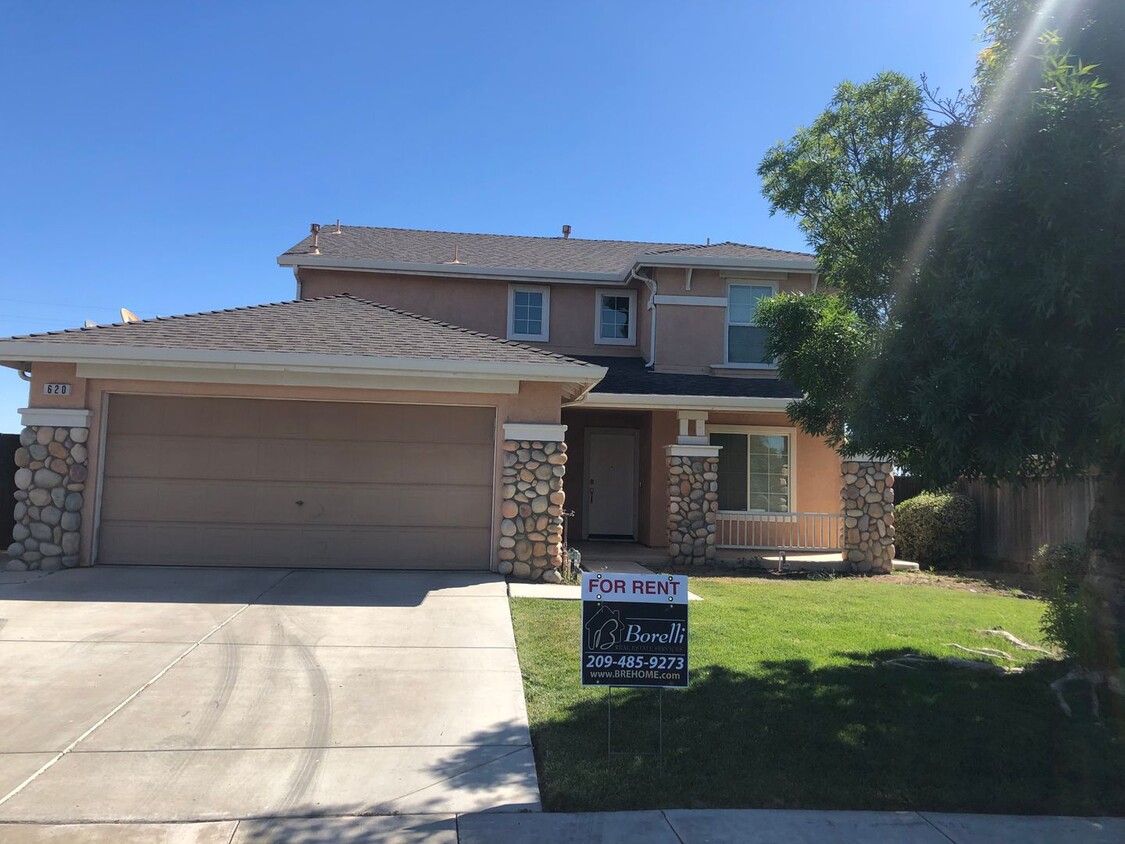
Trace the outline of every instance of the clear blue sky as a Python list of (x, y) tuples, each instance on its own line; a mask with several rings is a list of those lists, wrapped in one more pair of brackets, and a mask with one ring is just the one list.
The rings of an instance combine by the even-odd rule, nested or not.
[[(555, 236), (569, 222), (576, 237), (702, 242), (707, 237), (785, 248), (805, 246), (792, 220), (769, 218), (754, 170), (766, 149), (818, 115), (841, 79), (865, 80), (884, 68), (920, 74), (951, 90), (969, 83), (979, 42), (980, 19), (968, 0), (743, 0), (739, 2), (350, 2), (144, 3), (106, 2), (7, 3), (0, 32), (4, 127), (0, 135), (0, 337), (115, 320), (122, 305), (145, 317), (288, 299), (295, 292), (292, 274), (276, 266), (275, 256), (306, 234), (309, 221)], [(0, 370), (0, 431), (18, 431), (16, 408), (27, 405), (26, 386), (11, 369)]]

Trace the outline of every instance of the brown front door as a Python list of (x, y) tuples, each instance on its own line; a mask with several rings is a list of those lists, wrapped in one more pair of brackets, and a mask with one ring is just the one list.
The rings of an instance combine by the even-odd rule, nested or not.
[(635, 539), (637, 531), (638, 455), (638, 431), (630, 429), (587, 429), (585, 433), (585, 504), (586, 508), (585, 527), (586, 538)]

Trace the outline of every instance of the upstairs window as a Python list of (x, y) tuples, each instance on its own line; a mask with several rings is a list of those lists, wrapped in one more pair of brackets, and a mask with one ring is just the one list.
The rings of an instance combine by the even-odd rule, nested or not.
[(777, 290), (770, 284), (730, 284), (728, 292), (727, 325), (727, 363), (746, 365), (752, 367), (774, 367), (774, 361), (766, 357), (765, 348), (766, 330), (753, 324), (758, 305), (761, 301), (774, 295)]
[(636, 300), (636, 292), (627, 290), (599, 290), (596, 294), (596, 323), (595, 344), (635, 345)]
[(508, 328), (507, 339), (547, 341), (549, 337), (550, 290), (546, 287), (513, 285), (509, 289)]
[(709, 439), (712, 445), (720, 446), (718, 472), (718, 507), (723, 511), (762, 513), (791, 513), (793, 476), (791, 469), (791, 442), (789, 433), (748, 429), (713, 429)]

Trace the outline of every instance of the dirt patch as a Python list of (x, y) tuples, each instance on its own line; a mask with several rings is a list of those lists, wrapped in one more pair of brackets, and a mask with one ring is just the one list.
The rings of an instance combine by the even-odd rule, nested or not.
[(1025, 573), (970, 570), (958, 572), (899, 572), (881, 575), (867, 575), (842, 572), (812, 571), (782, 571), (744, 568), (738, 569), (711, 566), (685, 568), (663, 567), (656, 569), (662, 573), (685, 574), (692, 577), (731, 581), (750, 579), (770, 582), (819, 581), (839, 579), (864, 579), (880, 584), (895, 584), (956, 590), (1021, 598), (1039, 598), (1039, 591), (1034, 577)]

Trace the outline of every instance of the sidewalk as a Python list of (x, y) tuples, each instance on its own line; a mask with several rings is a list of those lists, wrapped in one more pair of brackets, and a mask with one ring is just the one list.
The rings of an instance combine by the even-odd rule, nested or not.
[(1125, 839), (1125, 819), (980, 815), (906, 812), (864, 812), (781, 810), (670, 810), (658, 811), (579, 814), (505, 813), (294, 818), (167, 824), (84, 824), (68, 825), (0, 824), (0, 839), (7, 844), (39, 844), (43, 842), (85, 842), (123, 844), (174, 842), (181, 844), (245, 844), (249, 842), (381, 842), (385, 844), (507, 844), (518, 841), (539, 844), (741, 844), (999, 844), (1121, 844)]

